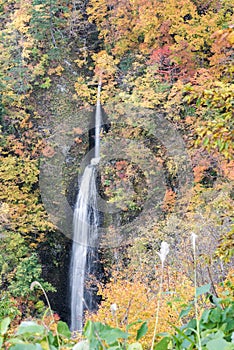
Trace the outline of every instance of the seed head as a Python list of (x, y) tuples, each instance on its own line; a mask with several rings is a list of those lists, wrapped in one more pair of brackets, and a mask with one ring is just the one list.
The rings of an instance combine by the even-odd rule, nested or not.
[(113, 303), (110, 307), (111, 312), (114, 317), (117, 310), (117, 304), (115, 303)]
[(169, 251), (169, 244), (167, 242), (163, 241), (161, 244), (161, 247), (160, 252), (157, 252), (158, 256), (159, 256), (162, 263), (162, 265), (163, 265), (167, 255), (168, 255)]
[(192, 231), (191, 238), (192, 242), (193, 250), (195, 250), (196, 244), (196, 239), (198, 236), (194, 233)]

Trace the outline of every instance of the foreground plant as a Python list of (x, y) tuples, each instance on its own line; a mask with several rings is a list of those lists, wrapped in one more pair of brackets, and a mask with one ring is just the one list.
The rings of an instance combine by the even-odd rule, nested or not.
[(196, 249), (196, 241), (197, 235), (193, 233), (192, 233), (191, 237), (192, 241), (193, 252), (194, 262), (194, 287), (195, 291), (194, 296), (194, 302), (196, 321), (196, 331), (198, 342), (198, 350), (200, 350), (202, 349), (201, 344), (200, 332), (199, 327), (198, 310), (198, 306), (197, 297), (198, 297), (197, 292), (197, 268)]
[(210, 296), (215, 307), (205, 310), (199, 320), (198, 313), (198, 297), (203, 294), (207, 294), (210, 290), (210, 283), (197, 288), (197, 281), (196, 244), (197, 234), (192, 233), (191, 237), (192, 243), (194, 262), (194, 300), (190, 303), (186, 309), (181, 312), (179, 318), (187, 316), (194, 305), (195, 314), (195, 318), (193, 318), (186, 324), (179, 328), (173, 325), (172, 325), (176, 332), (175, 334), (164, 334), (164, 338), (151, 350), (195, 350), (193, 349), (202, 350), (234, 350), (234, 302), (233, 298), (229, 298), (221, 299), (211, 295)]
[[(188, 323), (179, 328), (174, 325), (175, 334), (165, 334), (161, 341), (156, 346), (154, 350), (185, 350), (199, 349), (200, 345), (202, 350), (234, 350), (234, 301), (230, 299), (224, 299), (224, 300), (216, 298), (214, 301), (217, 305), (210, 309), (204, 311), (199, 321), (199, 330), (197, 328), (197, 319), (195, 318), (191, 319)], [(198, 331), (200, 335), (200, 342), (197, 341), (197, 335)]]
[[(36, 287), (39, 287), (42, 291), (46, 300), (48, 307), (43, 316), (38, 322), (30, 320), (21, 322), (15, 334), (11, 337), (7, 337), (7, 332), (10, 322), (10, 318), (6, 318), (1, 322), (0, 327), (1, 334), (4, 335), (0, 339), (0, 345), (2, 345), (4, 341), (7, 345), (7, 349), (14, 350), (59, 350), (62, 348), (70, 348), (74, 345), (74, 341), (71, 340), (71, 333), (68, 326), (65, 322), (60, 321), (57, 323), (53, 312), (51, 307), (50, 302), (44, 289), (40, 282), (34, 281), (31, 285), (30, 289), (32, 290)], [(45, 321), (48, 320), (48, 310), (49, 312), (49, 324)]]
[(168, 256), (169, 251), (169, 247), (168, 243), (163, 241), (161, 244), (161, 248), (159, 253), (156, 253), (159, 255), (161, 262), (161, 270), (160, 283), (158, 297), (157, 302), (157, 306), (155, 319), (155, 323), (153, 337), (152, 339), (151, 350), (153, 350), (155, 341), (159, 315), (160, 303), (162, 295), (163, 280), (164, 272), (164, 264), (167, 254)]
[(147, 330), (147, 326), (146, 322), (138, 321), (128, 325), (128, 330), (136, 323), (143, 323), (140, 327), (137, 332), (136, 338), (136, 342), (129, 344), (127, 340), (128, 340), (129, 336), (129, 331), (125, 332), (117, 327), (114, 328), (110, 326), (100, 322), (96, 322), (88, 321), (85, 326), (84, 331), (84, 336), (87, 340), (82, 341), (75, 346), (73, 350), (136, 350), (143, 350), (142, 345), (137, 341), (144, 336)]
[[(87, 321), (83, 333), (83, 340), (78, 342), (78, 339), (74, 339), (66, 323), (54, 320), (47, 325), (44, 316), (41, 320), (35, 321), (31, 320), (22, 322), (13, 335), (10, 326), (10, 318), (6, 317), (0, 323), (0, 348), (11, 350), (64, 350), (68, 349), (77, 350), (143, 350), (143, 346), (141, 342), (147, 331), (147, 323), (140, 320), (127, 324), (126, 330), (121, 330), (118, 326), (112, 327), (105, 323), (99, 322)], [(212, 306), (204, 311), (202, 315), (199, 319), (195, 317), (181, 327), (171, 325), (175, 331), (174, 333), (156, 333), (156, 338), (163, 337), (158, 343), (153, 345), (153, 350), (193, 350), (198, 349), (200, 345), (202, 350), (234, 350), (234, 301), (232, 295), (233, 285), (230, 279), (228, 283), (229, 288), (225, 288), (223, 299), (212, 296)], [(207, 285), (196, 288), (196, 294), (197, 298), (201, 295), (207, 293), (210, 286)], [(187, 308), (180, 313), (180, 318), (187, 318), (191, 309), (194, 307), (194, 301)], [(117, 305), (112, 305), (112, 312), (116, 312), (118, 309)], [(197, 335), (198, 331), (200, 335), (200, 341), (199, 343)], [(130, 341), (132, 334), (135, 334), (135, 338)], [(137, 326), (137, 332), (135, 333), (135, 326)], [(144, 349), (149, 349), (149, 347), (144, 347)]]
[(1, 349), (7, 334), (8, 329), (11, 321), (9, 317), (7, 317), (3, 319), (0, 322), (0, 349)]
[[(85, 339), (77, 343), (72, 337), (71, 333), (66, 323), (59, 321), (57, 325), (57, 330), (60, 342), (60, 346), (56, 335), (46, 326), (34, 321), (26, 321), (22, 322), (13, 336), (7, 335), (10, 322), (10, 318), (5, 318), (0, 323), (0, 345), (10, 350), (55, 350), (59, 349), (88, 350), (144, 350), (139, 340), (146, 334), (147, 327), (145, 322), (137, 321), (135, 323), (141, 323), (136, 336), (135, 342), (129, 344), (128, 340), (133, 323), (129, 324), (127, 333), (116, 327), (111, 327), (103, 323), (89, 321), (85, 324), (83, 335)], [(214, 298), (213, 302), (215, 303), (213, 307), (204, 311), (199, 321), (200, 342), (202, 350), (234, 350), (234, 300), (226, 297), (225, 299)], [(175, 334), (155, 334), (163, 337), (160, 342), (154, 345), (153, 350), (193, 350), (198, 349), (197, 334), (197, 322), (195, 317), (186, 324), (180, 327), (174, 326)], [(181, 313), (181, 318), (186, 314)]]
[[(61, 349), (86, 350), (143, 350), (142, 345), (137, 341), (144, 336), (147, 330), (146, 324), (139, 321), (137, 322), (142, 324), (138, 330), (136, 337), (136, 342), (129, 344), (127, 340), (129, 336), (129, 332), (124, 332), (118, 328), (114, 328), (100, 322), (96, 322), (88, 321), (85, 326), (83, 335), (85, 339), (76, 344), (77, 340), (72, 339), (72, 335), (66, 323), (61, 321), (57, 322), (56, 335), (46, 326), (34, 321), (23, 321), (18, 328), (16, 332), (13, 336), (7, 336), (8, 329), (10, 324), (10, 319), (7, 317), (0, 322), (0, 349), (4, 344), (8, 350), (57, 350)], [(132, 325), (129, 325), (128, 329), (130, 329)]]
[(6, 339), (5, 343), (9, 350), (47, 350), (67, 349), (71, 349), (74, 345), (74, 341), (71, 340), (71, 333), (66, 323), (59, 321), (56, 328), (56, 335), (47, 327), (34, 321), (23, 321), (18, 328), (14, 336)]

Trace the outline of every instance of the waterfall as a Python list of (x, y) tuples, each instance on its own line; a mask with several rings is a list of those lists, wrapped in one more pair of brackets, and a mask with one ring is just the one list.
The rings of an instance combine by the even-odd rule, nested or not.
[(95, 119), (95, 157), (97, 160), (100, 156), (100, 135), (102, 119), (101, 108), (100, 98), (101, 90), (101, 82), (99, 82), (98, 87), (97, 101)]
[[(100, 138), (101, 120), (102, 118), (100, 101), (101, 83), (99, 83), (98, 88), (97, 103), (95, 117), (95, 157), (85, 169), (81, 180), (80, 187), (75, 207), (73, 219), (73, 240), (70, 270), (71, 311), (71, 323), (70, 327), (72, 331), (82, 331), (83, 323), (83, 316), (84, 304), (92, 305), (92, 301), (86, 302), (84, 293), (85, 287), (85, 280), (87, 272), (92, 272), (92, 256), (98, 241), (98, 229), (99, 221), (97, 205), (96, 171), (96, 166), (99, 162), (100, 152)], [(90, 292), (89, 298), (93, 297)]]
[(88, 250), (95, 246), (98, 236), (98, 217), (96, 205), (96, 170), (94, 165), (88, 165), (85, 169), (84, 173), (82, 177), (81, 184), (74, 212), (73, 227), (73, 240), (71, 266), (71, 274), (70, 278), (71, 282), (71, 330), (81, 331), (82, 329), (83, 310), (84, 298), (84, 290), (85, 276)]

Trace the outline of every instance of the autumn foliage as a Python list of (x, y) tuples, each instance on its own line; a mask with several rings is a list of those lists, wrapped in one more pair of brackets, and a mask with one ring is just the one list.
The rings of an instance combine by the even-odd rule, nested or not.
[[(73, 204), (69, 190), (77, 181), (79, 164), (89, 151), (87, 128), (89, 121), (79, 119), (80, 112), (91, 111), (96, 102), (98, 81), (102, 81), (101, 102), (110, 119), (109, 137), (102, 133), (103, 143), (116, 136), (119, 150), (123, 150), (127, 139), (133, 140), (138, 145), (141, 136), (144, 152), (136, 146), (129, 151), (129, 158), (139, 156), (136, 162), (121, 157), (100, 162), (100, 193), (107, 202), (116, 204), (122, 214), (116, 218), (117, 226), (113, 227), (109, 217), (103, 219), (108, 227), (106, 236), (117, 232), (125, 243), (106, 253), (105, 260), (109, 282), (98, 287), (102, 302), (97, 313), (93, 318), (126, 329), (127, 324), (140, 319), (148, 322), (149, 330), (143, 342), (148, 345), (152, 332), (158, 293), (159, 273), (155, 259), (155, 250), (163, 239), (168, 239), (174, 248), (175, 254), (165, 279), (159, 327), (160, 332), (168, 329), (168, 322), (176, 323), (181, 307), (191, 299), (191, 253), (188, 248), (188, 236), (192, 231), (199, 235), (199, 283), (217, 283), (225, 280), (233, 254), (233, 231), (231, 224), (233, 205), (233, 46), (234, 42), (233, 19), (233, 4), (231, 0), (92, 0), (86, 1), (42, 0), (1, 0), (0, 5), (1, 21), (0, 64), (1, 88), (0, 109), (0, 203), (1, 253), (0, 262), (1, 310), (12, 317), (29, 316), (25, 301), (30, 293), (29, 286), (33, 278), (41, 278), (43, 262), (38, 253), (42, 249), (52, 252), (59, 274), (59, 244), (52, 235), (57, 229), (50, 221), (43, 205), (39, 186), (40, 158), (52, 161), (58, 150), (56, 134), (62, 138), (71, 119), (78, 124), (69, 130), (72, 146), (61, 147), (66, 159), (61, 172), (64, 177), (64, 197)], [(191, 180), (181, 186), (176, 165), (166, 154), (174, 151), (174, 143), (169, 151), (150, 130), (155, 128), (154, 119), (148, 127), (149, 133), (137, 127), (139, 120), (144, 127), (145, 117), (140, 111), (134, 121), (128, 113), (129, 106), (135, 110), (153, 111), (162, 116), (180, 136), (191, 170)], [(149, 192), (144, 179), (158, 171), (163, 175), (163, 196), (153, 209), (144, 207)], [(125, 232), (120, 225), (135, 219), (145, 208), (147, 213), (140, 223), (141, 232)], [(146, 148), (153, 154), (145, 172), (140, 167), (142, 159), (147, 159)], [(117, 259), (124, 267), (123, 272), (112, 272)], [(126, 278), (127, 270), (135, 263), (135, 270), (131, 277)], [(110, 306), (115, 303), (117, 307), (116, 315), (111, 315)], [(150, 212), (158, 206), (161, 214), (157, 217)], [(123, 115), (127, 125), (119, 121)], [(69, 170), (72, 174), (69, 179), (65, 178)], [(19, 295), (22, 289), (25, 297)]]
[[(133, 275), (131, 279), (125, 275), (125, 271), (115, 271), (112, 276), (111, 280), (104, 286), (99, 288), (99, 292), (103, 300), (97, 313), (90, 316), (92, 320), (98, 320), (114, 327), (117, 326), (126, 331), (128, 325), (139, 320), (147, 321), (148, 327), (148, 331), (142, 342), (148, 348), (152, 339), (159, 291), (160, 275), (161, 271), (160, 267), (156, 266), (154, 271), (152, 271), (153, 276), (153, 280), (146, 283), (146, 278), (143, 265), (141, 270)], [(190, 301), (193, 291), (192, 283), (181, 273), (175, 271), (168, 267), (165, 276), (165, 281), (163, 285), (163, 292), (161, 305), (159, 315), (159, 323), (158, 332), (165, 332), (170, 328), (169, 323), (176, 323), (179, 315), (184, 306)], [(132, 340), (134, 340), (139, 325), (136, 323), (135, 327), (131, 327)], [(116, 304), (116, 312), (111, 311), (111, 305)], [(129, 270), (127, 273), (129, 277)]]

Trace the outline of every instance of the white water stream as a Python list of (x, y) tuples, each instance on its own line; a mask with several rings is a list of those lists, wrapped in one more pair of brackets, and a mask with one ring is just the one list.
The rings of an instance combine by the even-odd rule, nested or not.
[(71, 261), (70, 268), (70, 279), (71, 301), (71, 323), (70, 327), (72, 331), (82, 331), (83, 323), (83, 313), (85, 301), (85, 296), (84, 296), (86, 272), (88, 271), (92, 271), (92, 266), (90, 266), (89, 255), (89, 250), (96, 247), (98, 240), (98, 222), (99, 220), (97, 206), (96, 170), (96, 165), (98, 164), (100, 155), (100, 133), (102, 116), (101, 115), (100, 95), (101, 89), (101, 84), (99, 84), (95, 119), (95, 158), (92, 159), (90, 164), (85, 169), (82, 177), (79, 191), (75, 207), (73, 222), (73, 240)]

